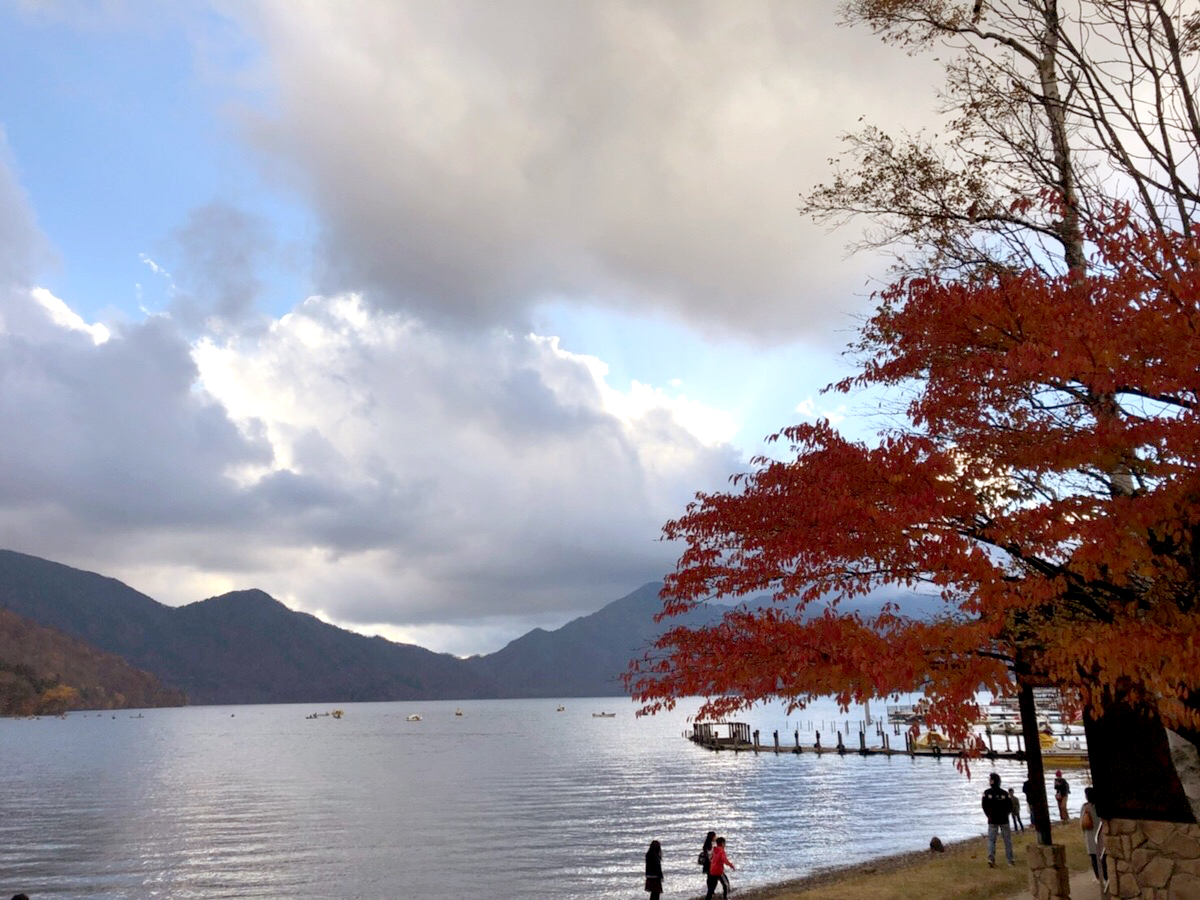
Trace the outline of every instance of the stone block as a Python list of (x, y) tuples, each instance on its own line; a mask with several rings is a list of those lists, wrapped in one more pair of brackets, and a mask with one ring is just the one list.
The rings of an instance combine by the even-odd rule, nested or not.
[(1189, 874), (1180, 873), (1173, 878), (1167, 892), (1168, 900), (1200, 900), (1200, 878)]
[(1138, 881), (1143, 887), (1166, 888), (1175, 872), (1175, 865), (1172, 859), (1162, 856), (1158, 856), (1149, 860), (1138, 872)]
[(1130, 900), (1141, 897), (1141, 890), (1136, 878), (1132, 873), (1120, 873), (1116, 879), (1116, 890), (1115, 895), (1123, 900)]
[(1196, 826), (1184, 826), (1175, 829), (1168, 839), (1161, 843), (1163, 855), (1178, 860), (1191, 860), (1200, 859), (1200, 829)]
[(1157, 847), (1153, 845), (1144, 845), (1133, 851), (1129, 859), (1130, 869), (1135, 873), (1140, 873), (1146, 866), (1150, 862), (1154, 859), (1159, 857), (1159, 851)]
[(1144, 820), (1139, 822), (1140, 827), (1139, 831), (1143, 834), (1145, 840), (1158, 845), (1165, 843), (1175, 831), (1175, 824), (1170, 822), (1164, 822)]
[(1187, 874), (1196, 877), (1200, 877), (1200, 860), (1196, 859), (1176, 859), (1176, 874)]

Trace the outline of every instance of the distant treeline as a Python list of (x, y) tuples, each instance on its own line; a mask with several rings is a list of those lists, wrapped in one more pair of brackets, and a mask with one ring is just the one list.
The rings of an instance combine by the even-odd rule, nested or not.
[(52, 715), (83, 709), (141, 708), (184, 705), (187, 699), (180, 691), (164, 688), (155, 676), (132, 667), (123, 659), (56, 630), (39, 625), (8, 610), (0, 609), (0, 715)]

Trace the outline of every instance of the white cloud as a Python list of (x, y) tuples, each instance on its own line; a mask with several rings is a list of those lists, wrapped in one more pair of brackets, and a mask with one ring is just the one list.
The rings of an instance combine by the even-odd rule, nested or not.
[(870, 260), (842, 261), (846, 235), (830, 236), (797, 214), (798, 196), (829, 176), (827, 159), (838, 152), (837, 133), (853, 129), (863, 113), (886, 124), (930, 106), (923, 63), (884, 51), (866, 31), (835, 28), (832, 7), (791, 2), (691, 3), (532, 0), (449, 4), (369, 2), (335, 6), (262, 0), (254, 21), (279, 107), (271, 114), (245, 113), (245, 127), (274, 179), (288, 178), (311, 198), (321, 217), (325, 293), (361, 289), (372, 304), (410, 311), (430, 323), (519, 326), (530, 306), (548, 298), (670, 313), (705, 329), (778, 341), (823, 331), (862, 287)]
[(836, 425), (846, 420), (847, 407), (844, 403), (822, 406), (818, 405), (811, 395), (796, 405), (795, 412), (801, 415), (804, 419), (814, 422), (821, 419), (828, 420), (831, 424)]
[(671, 550), (657, 541), (662, 522), (679, 511), (695, 490), (723, 481), (737, 460), (733, 449), (714, 441), (718, 413), (640, 385), (625, 394), (605, 385), (603, 363), (563, 351), (554, 339), (492, 331), (466, 336), (432, 332), (407, 317), (374, 311), (356, 297), (311, 298), (257, 340), (201, 341), (194, 352), (203, 385), (250, 434), (262, 434), (272, 445), (273, 472), (261, 473), (254, 493), (269, 496), (281, 518), (273, 525), (281, 562), (272, 574), (274, 590), (298, 597), (337, 621), (429, 627), (486, 616), (545, 616), (556, 609), (586, 610), (663, 574), (671, 563)]
[(59, 298), (44, 288), (36, 288), (31, 291), (31, 298), (43, 308), (53, 324), (67, 330), (81, 332), (89, 335), (95, 345), (104, 344), (110, 337), (109, 329), (102, 324), (88, 324)]
[(65, 303), (28, 300), (43, 316), (42, 330), (0, 336), (0, 416), (11, 429), (0, 468), (0, 544), (114, 575), (165, 602), (187, 602), (235, 588), (256, 587), (334, 621), (396, 636), (421, 637), (461, 652), (488, 651), (528, 629), (586, 613), (667, 571), (673, 550), (658, 540), (662, 522), (679, 512), (695, 490), (721, 485), (738, 458), (713, 426), (721, 414), (640, 384), (623, 393), (605, 384), (603, 362), (565, 352), (550, 338), (493, 331), (460, 336), (430, 331), (407, 317), (373, 310), (356, 297), (312, 298), (256, 335), (201, 340), (189, 347), (160, 316), (96, 344)]
[[(49, 254), (0, 146), (0, 545), (113, 575), (171, 604), (252, 586), (336, 622), (460, 652), (491, 650), (523, 631), (588, 612), (669, 570), (676, 552), (658, 539), (662, 522), (678, 514), (696, 490), (720, 489), (743, 463), (728, 442), (755, 403), (787, 381), (798, 395), (813, 381), (789, 381), (792, 354), (780, 353), (772, 370), (741, 353), (726, 377), (708, 355), (732, 334), (764, 343), (822, 345), (863, 283), (868, 260), (842, 263), (843, 235), (828, 236), (796, 215), (797, 195), (826, 178), (838, 131), (928, 106), (925, 86), (905, 83), (913, 62), (879, 50), (870, 34), (833, 29), (831, 8), (786, 1), (647, 3), (631, 0), (314, 4), (265, 0), (221, 7), (261, 38), (262, 91), (247, 99), (241, 71), (225, 82), (267, 181), (283, 189), (279, 210), (308, 202), (319, 259), (300, 259), (297, 234), (242, 210), (185, 192), (154, 202), (201, 204), (163, 209), (168, 257), (142, 255), (152, 313), (100, 323), (70, 291), (33, 290)], [(620, 312), (612, 343), (597, 357), (531, 326), (548, 305)], [(295, 272), (317, 269), (323, 290), (281, 315), (262, 309), (279, 302), (262, 274), (295, 252)], [(223, 66), (248, 55), (240, 36), (183, 13), (203, 59)], [(654, 319), (702, 336), (686, 368), (669, 363), (676, 346), (666, 329), (641, 345), (624, 331)], [(241, 198), (237, 148), (197, 148), (199, 169), (221, 169), (222, 197)], [(647, 353), (664, 362), (648, 376), (631, 357)], [(627, 365), (619, 385), (610, 378), (605, 358)]]

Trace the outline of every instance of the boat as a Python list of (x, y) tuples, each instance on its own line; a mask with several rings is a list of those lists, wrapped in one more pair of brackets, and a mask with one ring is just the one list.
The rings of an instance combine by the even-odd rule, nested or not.
[(693, 723), (689, 739), (695, 743), (713, 750), (734, 749), (746, 749), (752, 747), (750, 725), (742, 722), (722, 722), (706, 723)]
[(456, 708), (454, 715), (460, 717), (464, 715), (464, 714), (461, 708)]
[(565, 711), (565, 706), (561, 705), (559, 705), (556, 710), (557, 712), (561, 712)]
[(919, 748), (926, 749), (950, 749), (951, 745), (947, 737), (940, 733), (930, 730), (922, 733), (913, 739), (913, 745)]
[(596, 713), (592, 713), (592, 717), (603, 718), (608, 718), (615, 717), (616, 713), (610, 712), (600, 712)]
[(333, 718), (338, 719), (342, 718), (344, 715), (344, 711), (341, 709), (334, 709), (331, 714)]
[(418, 714), (411, 714), (406, 717), (406, 721), (411, 722), (418, 722), (422, 720), (422, 717)]

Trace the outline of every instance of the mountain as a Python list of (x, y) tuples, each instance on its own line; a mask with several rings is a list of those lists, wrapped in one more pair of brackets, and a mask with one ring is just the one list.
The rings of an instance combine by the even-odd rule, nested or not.
[[(653, 618), (660, 609), (659, 584), (651, 583), (552, 632), (536, 628), (494, 653), (464, 660), (415, 646), (362, 636), (292, 610), (258, 590), (237, 591), (177, 608), (168, 607), (114, 579), (12, 551), (0, 550), (0, 608), (75, 637), (156, 676), (165, 685), (184, 691), (195, 704), (296, 702), (329, 703), (374, 700), (618, 696), (625, 694), (620, 676), (667, 626), (708, 624), (727, 609), (714, 603), (659, 625)], [(862, 598), (851, 607), (869, 616), (891, 595)], [(925, 614), (937, 601), (906, 597), (910, 614)], [(764, 597), (748, 600), (750, 606), (768, 602)]]
[(155, 676), (131, 667), (122, 657), (101, 651), (90, 644), (24, 618), (9, 610), (0, 610), (0, 715), (27, 715), (64, 712), (76, 709), (111, 709), (182, 705), (186, 699), (181, 691), (164, 688)]
[[(498, 652), (465, 660), (468, 667), (494, 682), (497, 696), (509, 698), (546, 697), (595, 697), (624, 694), (621, 677), (633, 657), (640, 656), (668, 625), (654, 623), (654, 616), (661, 610), (660, 583), (649, 583), (593, 614), (576, 619), (552, 632), (536, 629), (511, 642)], [(706, 623), (718, 618), (723, 609), (704, 610), (672, 619), (669, 625)]]
[(466, 669), (458, 658), (412, 645), (391, 642), (380, 637), (366, 637), (323, 622), (313, 616), (291, 610), (259, 590), (230, 593), (179, 608), (175, 642), (170, 660), (171, 682), (183, 688), (195, 703), (323, 702), (412, 699), (463, 699), (490, 696), (490, 685)]
[(338, 702), (369, 700), (478, 698), (491, 695), (491, 687), (452, 656), (350, 632), (288, 608), (260, 591), (239, 591), (177, 608), (162, 605), (116, 580), (12, 551), (0, 551), (0, 607), (78, 638), (125, 659), (186, 693), (191, 703)]

